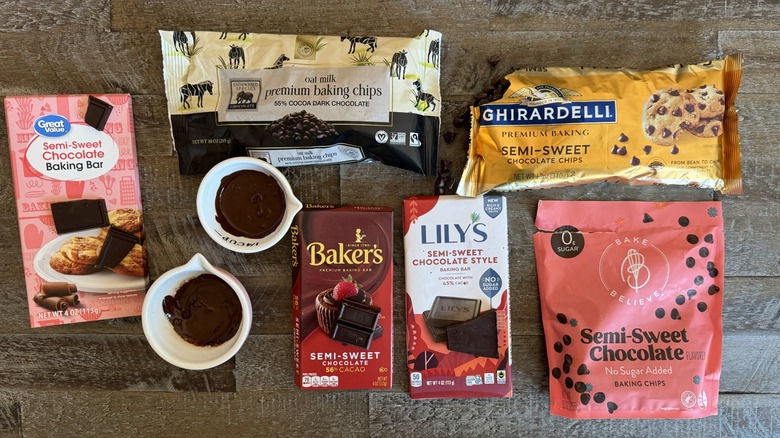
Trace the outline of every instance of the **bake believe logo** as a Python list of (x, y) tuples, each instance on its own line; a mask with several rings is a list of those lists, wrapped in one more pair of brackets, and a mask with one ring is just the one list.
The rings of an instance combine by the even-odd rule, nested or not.
[(604, 287), (611, 297), (626, 305), (637, 306), (643, 306), (663, 296), (670, 273), (669, 263), (665, 254), (657, 247), (644, 238), (636, 236), (628, 236), (616, 239), (605, 248), (599, 260), (599, 276)]
[(516, 103), (506, 103), (486, 104), (480, 106), (480, 124), (484, 126), (513, 126), (563, 124), (588, 124), (615, 123), (617, 119), (616, 102), (612, 100), (594, 100), (572, 101), (570, 97), (582, 96), (578, 92), (565, 88), (560, 88), (545, 84), (523, 87), (509, 95), (506, 99), (521, 99)]

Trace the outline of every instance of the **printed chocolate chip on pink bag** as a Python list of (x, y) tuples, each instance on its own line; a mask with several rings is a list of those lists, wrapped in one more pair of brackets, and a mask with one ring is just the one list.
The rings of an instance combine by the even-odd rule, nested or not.
[(697, 418), (716, 415), (722, 354), (722, 305), (724, 250), (721, 202), (640, 202), (540, 201), (536, 220), (537, 232), (534, 238), (543, 319), (549, 366), (551, 414), (577, 419), (628, 418)]

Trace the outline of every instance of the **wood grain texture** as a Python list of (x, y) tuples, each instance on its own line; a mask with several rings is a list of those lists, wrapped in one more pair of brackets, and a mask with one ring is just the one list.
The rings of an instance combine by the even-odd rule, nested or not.
[[(0, 64), (4, 65), (4, 76), (9, 79), (3, 86), (3, 95), (58, 94), (103, 93), (163, 94), (162, 65), (159, 37), (156, 32), (139, 34), (107, 32), (64, 32), (40, 32), (0, 33), (0, 45), (9, 48), (0, 52)], [(11, 49), (18, 47), (36, 48), (32, 52)], [(66, 54), (68, 62), (61, 62)]]
[(600, 7), (587, 3), (573, 3), (562, 0), (553, 0), (538, 2), (533, 4), (508, 0), (490, 0), (490, 10), (495, 16), (493, 23), (508, 24), (520, 20), (536, 28), (545, 28), (561, 26), (580, 26), (592, 28), (595, 24), (609, 28), (628, 27), (641, 23), (665, 24), (706, 22), (710, 25), (727, 28), (735, 27), (739, 28), (772, 27), (776, 18), (780, 17), (780, 9), (776, 4), (763, 2), (753, 3), (720, 1), (700, 2), (693, 0), (678, 2), (662, 2), (651, 0), (636, 1), (629, 4), (607, 3)]
[(201, 437), (282, 435), (287, 436), (309, 436), (313, 431), (334, 436), (364, 436), (368, 428), (368, 394), (359, 392), (302, 393), (298, 391), (254, 392), (238, 395), (221, 393), (199, 394), (185, 392), (175, 393), (158, 393), (151, 397), (146, 393), (92, 392), (74, 390), (70, 391), (41, 391), (34, 394), (19, 394), (22, 412), (28, 415), (29, 420), (24, 422), (24, 435), (32, 437), (52, 436), (53, 425), (57, 425), (57, 436), (76, 437), (87, 435), (116, 436), (140, 436)]
[[(368, 32), (412, 36), (427, 28), (436, 29), (443, 25), (444, 4), (429, 3), (407, 0), (360, 5), (300, 0), (285, 1), (281, 0), (264, 1), (261, 7), (255, 2), (244, 0), (229, 2), (214, 2), (204, 11), (201, 2), (189, 0), (172, 4), (164, 0), (132, 0), (112, 3), (112, 31), (154, 32), (158, 29), (193, 31), (206, 30), (238, 32), (315, 34), (323, 35), (362, 34)], [(458, 14), (447, 14), (447, 27), (476, 29), (488, 25), (488, 12), (484, 1), (455, 0), (446, 4), (447, 9), (457, 10)], [(256, 22), (260, 16), (263, 21), (262, 27)], [(306, 17), (309, 19), (297, 19), (293, 17)], [(232, 17), (228, 22), (224, 17)]]
[[(725, 332), (723, 343), (723, 371), (721, 385), (721, 393), (754, 394), (777, 394), (780, 383), (780, 365), (775, 359), (780, 353), (780, 340), (772, 333), (753, 331)], [(238, 391), (267, 391), (293, 389), (292, 335), (252, 335), (235, 359), (236, 386)], [(544, 337), (538, 334), (526, 335), (513, 335), (512, 340), (513, 374), (512, 373), (514, 391), (520, 396), (531, 393), (547, 393), (549, 389), (549, 379)], [(408, 371), (406, 363), (405, 343), (400, 341), (398, 334), (406, 331), (396, 326), (392, 392), (406, 392), (408, 388)]]
[(105, 0), (65, 0), (54, 3), (42, 2), (31, 2), (23, 0), (7, 0), (0, 3), (0, 16), (4, 17), (0, 26), (0, 32), (12, 32), (16, 33), (42, 31), (49, 32), (58, 32), (107, 31), (109, 27), (110, 15), (109, 1)]
[(564, 418), (549, 415), (549, 397), (539, 394), (517, 394), (511, 399), (496, 401), (487, 400), (427, 401), (416, 401), (413, 409), (406, 409), (407, 403), (402, 394), (371, 393), (370, 398), (370, 434), (377, 437), (394, 436), (401, 431), (412, 431), (415, 436), (434, 434), (457, 437), (486, 436), (541, 436), (550, 437), (611, 436), (634, 437), (683, 436), (712, 436), (769, 437), (776, 436), (780, 422), (780, 417), (774, 408), (780, 401), (780, 397), (775, 395), (767, 396), (721, 395), (718, 415), (696, 420), (655, 420), (651, 421), (610, 420), (574, 421)]
[(77, 335), (47, 335), (42, 333), (37, 335), (1, 335), (3, 344), (15, 346), (0, 351), (0, 362), (4, 364), (0, 374), (4, 387), (22, 389), (50, 389), (54, 390), (93, 389), (120, 391), (186, 391), (235, 392), (232, 360), (205, 372), (182, 370), (160, 359), (148, 344), (142, 335), (124, 335), (106, 336), (89, 334)]
[(13, 436), (22, 436), (21, 404), (17, 395), (10, 391), (4, 390), (0, 390), (0, 434), (10, 437)]
[[(505, 74), (516, 68), (551, 66), (589, 66), (651, 68), (674, 63), (703, 62), (717, 54), (717, 33), (707, 28), (678, 29), (674, 32), (659, 32), (647, 24), (620, 31), (608, 30), (597, 33), (578, 31), (482, 31), (470, 32), (468, 38), (463, 34), (449, 33), (443, 44), (443, 67), (442, 82), (446, 94), (472, 95), (479, 91), (496, 73)], [(486, 60), (490, 56), (501, 58), (495, 69), (491, 69)], [(600, 62), (594, 62), (593, 51), (599, 51)]]

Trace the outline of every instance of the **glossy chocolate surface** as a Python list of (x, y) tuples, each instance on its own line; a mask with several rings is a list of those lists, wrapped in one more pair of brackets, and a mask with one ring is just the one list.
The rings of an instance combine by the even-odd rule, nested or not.
[(104, 199), (82, 199), (80, 200), (51, 203), (51, 210), (55, 227), (57, 234), (64, 234), (70, 232), (93, 228), (104, 227), (109, 225), (109, 220)]
[(476, 317), (480, 314), (481, 300), (477, 299), (442, 296), (437, 296), (434, 300), (429, 315), (426, 319), (426, 324), (431, 327), (445, 328), (453, 324), (470, 320)]
[(219, 345), (231, 339), (237, 332), (242, 320), (242, 307), (237, 295), (225, 281), (213, 274), (202, 274), (189, 280), (179, 287), (174, 296), (166, 296), (162, 304), (165, 313), (177, 333), (185, 340), (195, 345), (202, 346), (214, 346)]
[(283, 219), (286, 207), (285, 195), (281, 187), (274, 177), (255, 170), (240, 170), (224, 177), (218, 189), (215, 201), (216, 219), (225, 231), (236, 236), (251, 238), (262, 238), (272, 233), (279, 225)]

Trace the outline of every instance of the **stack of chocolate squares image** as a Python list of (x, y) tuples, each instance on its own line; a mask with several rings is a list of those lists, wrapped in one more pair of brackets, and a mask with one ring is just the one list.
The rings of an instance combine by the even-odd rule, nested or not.
[(423, 312), (426, 325), (435, 342), (446, 342), (448, 350), (471, 354), (478, 357), (499, 358), (498, 345), (497, 315), (494, 308), (480, 314), (481, 299), (437, 296), (430, 310)]

